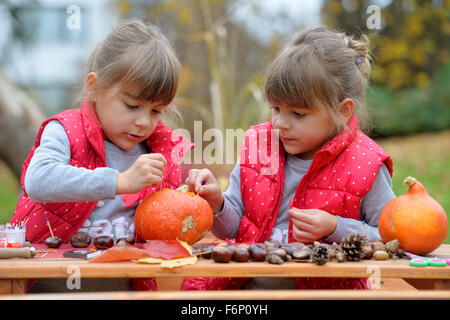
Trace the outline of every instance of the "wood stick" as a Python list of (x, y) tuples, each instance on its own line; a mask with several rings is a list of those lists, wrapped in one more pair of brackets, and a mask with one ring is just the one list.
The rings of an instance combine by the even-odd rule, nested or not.
[(368, 240), (367, 234), (366, 230), (365, 221), (362, 221), (364, 232), (366, 240)]
[(210, 251), (204, 251), (192, 254), (192, 256), (200, 256), (205, 254), (212, 253), (212, 250), (208, 250)]
[(48, 226), (52, 237), (54, 237), (54, 236), (51, 226), (47, 217), (46, 218), (47, 224)]

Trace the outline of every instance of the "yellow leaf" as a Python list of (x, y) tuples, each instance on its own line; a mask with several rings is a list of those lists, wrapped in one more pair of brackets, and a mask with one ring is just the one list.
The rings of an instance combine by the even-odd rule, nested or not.
[(198, 259), (196, 256), (191, 257), (169, 260), (165, 260), (165, 261), (161, 263), (161, 267), (164, 268), (168, 268), (170, 269), (176, 267), (187, 265), (192, 265), (196, 263)]
[(150, 257), (146, 258), (142, 258), (137, 260), (138, 263), (155, 264), (159, 264), (165, 261), (165, 260), (157, 258), (153, 258)]
[(178, 242), (188, 251), (191, 256), (192, 254), (192, 245), (191, 247), (188, 243), (177, 239)]
[(152, 258), (142, 258), (136, 261), (139, 263), (146, 264), (160, 264), (161, 268), (169, 268), (169, 269), (186, 265), (191, 265), (196, 263), (198, 259), (196, 256), (191, 256), (193, 257), (181, 258), (177, 259), (167, 260)]

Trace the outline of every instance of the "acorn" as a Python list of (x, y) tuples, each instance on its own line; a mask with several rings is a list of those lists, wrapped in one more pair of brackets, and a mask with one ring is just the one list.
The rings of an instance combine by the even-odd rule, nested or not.
[(100, 250), (105, 250), (112, 247), (114, 245), (114, 241), (112, 237), (108, 236), (97, 236), (99, 237), (95, 238), (94, 243), (95, 247)]
[(71, 238), (70, 237), (70, 242), (73, 247), (80, 248), (84, 248), (88, 247), (91, 242), (91, 237), (85, 232), (78, 232), (74, 234), (73, 234)]
[(45, 239), (45, 244), (46, 244), (48, 248), (58, 248), (60, 247), (62, 243), (62, 239), (56, 236), (52, 236)]
[(267, 250), (264, 247), (257, 244), (254, 244), (250, 246), (250, 253), (252, 260), (257, 261), (264, 261), (265, 258), (267, 254)]
[(227, 263), (232, 260), (232, 252), (226, 247), (228, 246), (221, 246), (219, 245), (213, 248), (211, 255), (212, 259), (216, 262)]
[(389, 254), (385, 251), (375, 251), (373, 255), (373, 256), (375, 259), (376, 260), (387, 260), (389, 258)]

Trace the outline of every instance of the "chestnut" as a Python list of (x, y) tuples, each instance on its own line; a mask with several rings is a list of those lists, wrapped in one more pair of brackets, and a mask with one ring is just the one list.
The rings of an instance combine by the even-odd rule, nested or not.
[(204, 252), (205, 252), (201, 257), (205, 259), (211, 259), (212, 250), (214, 249), (214, 246), (208, 246), (204, 248)]
[(128, 236), (127, 237), (118, 239), (116, 243), (116, 246), (121, 247), (130, 247), (135, 244), (135, 239), (132, 235)]
[(62, 243), (62, 239), (56, 236), (50, 237), (49, 237), (45, 240), (45, 244), (50, 248), (58, 248), (60, 247)]
[(131, 247), (132, 245), (128, 242), (124, 239), (126, 238), (121, 238), (123, 239), (119, 239), (116, 243), (116, 246), (119, 247)]
[(100, 236), (96, 238), (95, 237), (94, 243), (95, 247), (100, 250), (105, 250), (112, 247), (114, 243), (114, 241), (112, 237), (108, 236)]
[(292, 258), (298, 260), (304, 261), (308, 261), (310, 258), (310, 250), (308, 250), (303, 248), (301, 249), (295, 249), (292, 254)]
[(91, 242), (91, 238), (88, 233), (84, 232), (78, 232), (71, 236), (70, 242), (73, 247), (80, 248), (84, 248), (88, 247)]
[(233, 260), (237, 262), (247, 262), (249, 259), (250, 255), (249, 250), (241, 247), (237, 247), (234, 252), (233, 255)]
[(257, 244), (253, 244), (252, 246), (251, 244), (250, 251), (249, 249), (252, 259), (255, 261), (264, 261), (267, 251), (264, 247), (262, 247)]
[(132, 235), (130, 235), (125, 238), (124, 239), (129, 243), (132, 245), (136, 244), (135, 243), (135, 237)]
[(233, 255), (236, 249), (237, 248), (233, 245), (229, 245), (227, 246), (226, 246), (232, 255)]
[(285, 245), (280, 248), (283, 249), (286, 253), (288, 255), (292, 256), (293, 250), (294, 252), (294, 247)]
[(225, 246), (224, 246), (219, 245), (213, 248), (211, 255), (214, 261), (217, 262), (228, 263), (232, 258), (232, 252)]
[(241, 248), (248, 250), (250, 249), (250, 246), (249, 245), (245, 243), (242, 243), (240, 244), (236, 247)]

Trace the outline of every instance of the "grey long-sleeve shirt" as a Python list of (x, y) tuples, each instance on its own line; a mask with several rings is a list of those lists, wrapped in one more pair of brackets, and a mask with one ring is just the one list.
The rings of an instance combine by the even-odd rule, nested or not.
[[(361, 221), (366, 222), (366, 229), (369, 240), (379, 239), (378, 224), (379, 215), (386, 204), (395, 197), (392, 188), (392, 182), (387, 167), (383, 164), (378, 173), (371, 189), (362, 200), (360, 208), (360, 222), (354, 219), (338, 217), (338, 221), (336, 229), (333, 233), (324, 239), (327, 242), (336, 242), (340, 243), (342, 239), (352, 233), (357, 233), (364, 234), (363, 226)], [(223, 210), (215, 215), (212, 233), (218, 238), (223, 239), (234, 238), (237, 234), (240, 222), (245, 212), (244, 206), (241, 198), (240, 183), (240, 165), (238, 161), (231, 174), (229, 187), (224, 194), (224, 205)], [(280, 240), (278, 241), (287, 242), (287, 237), (289, 221), (290, 217), (288, 213), (289, 208), (289, 202), (293, 197), (300, 181), (307, 171), (312, 161), (313, 160), (304, 160), (294, 155), (288, 155), (286, 160), (285, 179), (282, 200), (277, 218), (270, 238)]]
[(97, 205), (79, 231), (86, 231), (93, 238), (103, 235), (111, 236), (115, 240), (134, 234), (134, 214), (137, 204), (131, 207), (126, 206), (121, 196), (116, 194), (117, 173), (127, 170), (141, 154), (148, 152), (144, 145), (138, 144), (133, 149), (125, 151), (108, 141), (104, 140), (105, 150), (106, 167), (92, 169), (70, 166), (70, 160), (71, 156), (69, 140), (63, 126), (56, 120), (48, 123), (43, 132), (40, 145), (36, 150), (31, 160), (25, 176), (25, 188), (30, 198), (37, 202), (63, 202), (98, 201)]
[[(51, 121), (46, 126), (41, 137), (40, 145), (36, 150), (31, 160), (25, 176), (25, 188), (30, 198), (37, 202), (63, 202), (98, 201), (97, 206), (79, 230), (87, 232), (93, 238), (103, 235), (111, 236), (115, 240), (134, 234), (134, 213), (138, 203), (131, 207), (126, 206), (120, 195), (116, 195), (117, 174), (128, 169), (140, 155), (148, 152), (144, 145), (139, 144), (129, 151), (124, 151), (108, 141), (104, 140), (105, 156), (107, 167), (93, 169), (70, 166), (71, 153), (69, 140), (63, 126), (57, 121)], [(131, 290), (131, 279), (125, 278), (123, 279), (83, 279), (81, 285), (81, 291), (118, 291)], [(36, 285), (31, 289), (31, 293), (48, 292), (70, 292), (66, 283), (66, 279), (40, 279)]]

